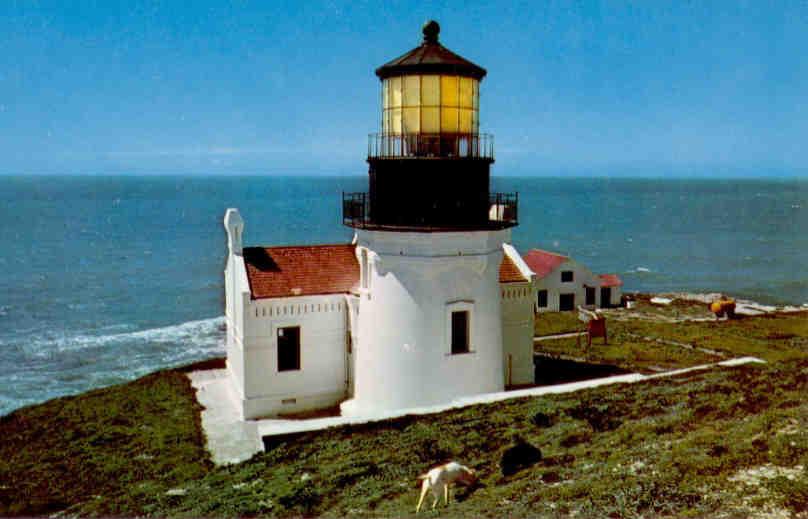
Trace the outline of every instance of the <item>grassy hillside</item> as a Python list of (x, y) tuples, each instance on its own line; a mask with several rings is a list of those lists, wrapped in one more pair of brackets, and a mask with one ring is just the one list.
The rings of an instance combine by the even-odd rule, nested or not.
[[(46, 514), (66, 510), (94, 510), (107, 513), (134, 514), (147, 510), (155, 495), (175, 484), (204, 476), (212, 467), (204, 442), (194, 393), (183, 370), (169, 370), (148, 375), (130, 383), (92, 391), (78, 396), (61, 398), (21, 409), (0, 418), (0, 516)], [(222, 364), (209, 362), (197, 364), (202, 367)]]
[[(373, 425), (341, 427), (307, 434), (235, 466), (213, 468), (203, 448), (195, 402), (187, 378), (178, 370), (163, 371), (125, 384), (18, 410), (0, 421), (0, 515), (50, 513), (60, 510), (82, 515), (233, 516), (255, 515), (398, 516), (413, 513), (418, 494), (416, 476), (450, 457), (479, 470), (480, 485), (459, 491), (449, 508), (439, 508), (439, 513), (461, 516), (635, 517), (643, 515), (767, 517), (777, 513), (808, 513), (808, 357), (797, 333), (794, 337), (771, 364), (712, 370), (638, 384), (603, 387), (571, 394), (513, 400), (420, 417), (405, 417)], [(540, 462), (520, 468), (500, 465), (505, 451), (522, 441), (541, 449)], [(745, 351), (758, 343), (744, 343), (737, 347)], [(774, 350), (781, 339), (769, 338)], [(751, 332), (741, 339), (757, 340)]]
[[(691, 316), (705, 305), (681, 302), (669, 308), (654, 308), (651, 315), (645, 308), (635, 311), (622, 309), (607, 311), (608, 344), (604, 346), (602, 338), (595, 338), (587, 351), (578, 346), (575, 337), (537, 342), (536, 349), (538, 353), (616, 365), (626, 369), (644, 372), (664, 370), (709, 363), (740, 356), (755, 356), (770, 362), (801, 359), (808, 356), (808, 312), (777, 314), (716, 321), (705, 312), (704, 321), (675, 321), (683, 314)], [(584, 325), (577, 321), (577, 313), (573, 312), (539, 313), (536, 320), (536, 330), (582, 330)], [(585, 337), (580, 344), (585, 345)]]

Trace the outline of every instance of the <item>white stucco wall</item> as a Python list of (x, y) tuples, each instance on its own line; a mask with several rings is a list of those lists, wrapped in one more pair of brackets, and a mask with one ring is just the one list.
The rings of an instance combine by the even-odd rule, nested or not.
[[(274, 298), (255, 300), (251, 299), (241, 243), (244, 224), (236, 210), (228, 209), (225, 218), (225, 228), (228, 234), (228, 255), (224, 272), (225, 282), (227, 341), (227, 368), (235, 401), (242, 419), (272, 416), (279, 413), (296, 412), (333, 406), (345, 399), (348, 393), (348, 371), (347, 335), (351, 320), (351, 301), (355, 296), (340, 294)], [(277, 328), (300, 326), (300, 370), (278, 372)]]
[(534, 326), (535, 316), (534, 312), (535, 290), (530, 282), (522, 283), (505, 283), (501, 284), (503, 340), (503, 366), (506, 385), (534, 384), (533, 344)]
[[(245, 334), (243, 339), (244, 377), (242, 401), (245, 419), (328, 407), (337, 404), (346, 398), (348, 390), (348, 366), (347, 339), (350, 305), (343, 294), (335, 294), (254, 300), (250, 301), (245, 317)], [(278, 371), (278, 328), (300, 326), (300, 370)]]
[(517, 268), (525, 280), (524, 282), (508, 283), (502, 283), (500, 291), (501, 297), (503, 336), (503, 365), (506, 386), (515, 385), (531, 384), (535, 382), (533, 337), (535, 317), (534, 308), (536, 276), (513, 246), (509, 244), (503, 244), (503, 252)]
[(244, 376), (243, 336), (244, 324), (244, 309), (250, 298), (250, 291), (242, 254), (242, 245), (241, 240), (244, 228), (244, 223), (237, 209), (230, 208), (225, 212), (224, 223), (228, 241), (228, 253), (225, 265), (224, 275), (225, 281), (225, 307), (227, 367), (234, 394), (243, 396)]
[[(502, 254), (502, 244), (510, 238), (510, 230), (442, 233), (357, 231), (357, 257), (362, 267), (363, 250), (367, 252), (369, 273), (367, 289), (360, 290), (357, 340), (353, 345), (355, 369), (354, 397), (342, 406), (344, 414), (371, 414), (379, 411), (425, 405), (448, 401), (455, 397), (502, 390), (504, 386), (501, 303), (498, 275)], [(470, 353), (451, 355), (449, 324), (451, 310), (461, 307), (470, 311)]]

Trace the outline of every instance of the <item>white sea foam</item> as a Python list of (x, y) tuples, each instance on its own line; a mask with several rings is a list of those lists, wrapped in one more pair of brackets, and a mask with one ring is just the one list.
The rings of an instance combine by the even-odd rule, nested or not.
[(213, 318), (186, 322), (179, 324), (130, 332), (96, 335), (61, 333), (49, 333), (44, 336), (14, 341), (20, 343), (23, 350), (33, 357), (46, 358), (56, 353), (78, 351), (88, 349), (101, 349), (123, 345), (138, 344), (148, 346), (183, 345), (176, 353), (182, 352), (177, 358), (184, 358), (190, 355), (209, 352), (224, 351), (224, 334), (220, 329), (224, 322), (224, 316)]
[(636, 267), (635, 269), (635, 273), (636, 272), (648, 273), (652, 271), (648, 268), (644, 267)]

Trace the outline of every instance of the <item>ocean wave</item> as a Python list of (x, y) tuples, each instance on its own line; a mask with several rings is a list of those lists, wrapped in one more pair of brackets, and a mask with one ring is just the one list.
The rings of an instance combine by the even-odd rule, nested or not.
[(26, 354), (35, 358), (47, 358), (57, 353), (66, 353), (92, 349), (104, 349), (121, 345), (134, 344), (153, 345), (157, 346), (183, 344), (179, 358), (196, 353), (202, 353), (224, 349), (224, 334), (221, 329), (225, 321), (224, 316), (214, 318), (191, 321), (178, 324), (136, 331), (100, 335), (70, 334), (52, 334), (31, 338), (14, 340)]

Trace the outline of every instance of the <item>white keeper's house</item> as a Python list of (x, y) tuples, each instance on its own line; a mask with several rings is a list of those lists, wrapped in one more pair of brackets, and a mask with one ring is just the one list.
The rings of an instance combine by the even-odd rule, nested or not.
[(590, 308), (607, 308), (617, 306), (621, 303), (621, 295), (622, 280), (615, 274), (594, 274), (582, 264), (567, 256), (538, 249), (532, 249), (524, 256), (524, 260), (535, 275), (536, 281), (536, 310), (540, 312), (573, 310), (579, 306)]
[(339, 406), (343, 415), (361, 416), (446, 402), (457, 397), (497, 391), (534, 381), (532, 337), (537, 276), (511, 245), (511, 228), (517, 225), (517, 194), (489, 192), (490, 167), (494, 160), (493, 137), (479, 132), (479, 86), (487, 71), (439, 44), (439, 25), (431, 21), (423, 27), (423, 44), (375, 70), (381, 82), (381, 133), (370, 135), (368, 148), (369, 180), (367, 193), (342, 193), (343, 223), (355, 231), (352, 244), (274, 247), (243, 247), (244, 222), (236, 209), (228, 209), (224, 219), (229, 251), (225, 269), (227, 340), (227, 368), (241, 415), (246, 419)]

